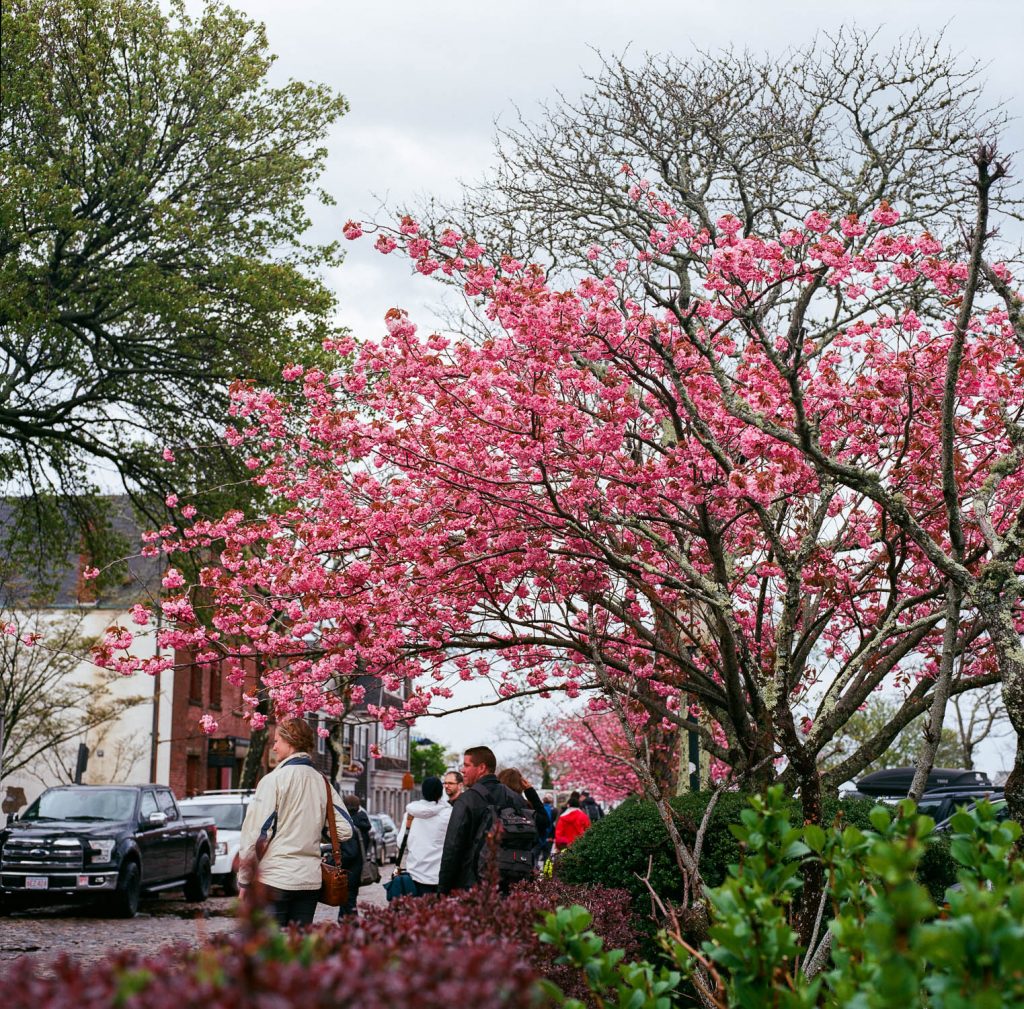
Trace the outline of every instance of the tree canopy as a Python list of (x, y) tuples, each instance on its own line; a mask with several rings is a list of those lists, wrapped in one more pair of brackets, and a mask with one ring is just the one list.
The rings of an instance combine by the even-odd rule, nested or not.
[(71, 516), (71, 538), (102, 528), (102, 515), (88, 505), (96, 482), (122, 484), (137, 496), (217, 486), (221, 476), (245, 474), (218, 437), (231, 383), (239, 378), (274, 384), (283, 360), (314, 357), (334, 332), (334, 298), (317, 271), (338, 261), (337, 247), (304, 241), (311, 197), (324, 164), (326, 132), (347, 106), (325, 86), (290, 81), (274, 86), (268, 77), (273, 61), (262, 26), (216, 1), (191, 18), (180, 0), (9, 0), (0, 13), (0, 116), (0, 488), (39, 505), (27, 527), (37, 543), (49, 541), (62, 551), (69, 537), (55, 535)]
[[(976, 602), (948, 622), (945, 481), (950, 480), (964, 516), (984, 502), (986, 519), (963, 529), (973, 579), (1006, 562), (987, 545), (985, 529), (1012, 533), (1021, 486), (1016, 467), (998, 480), (1021, 408), (1016, 329), (999, 301), (973, 313), (977, 271), (943, 253), (929, 232), (897, 229), (898, 212), (883, 202), (864, 218), (816, 213), (779, 236), (745, 237), (738, 217), (720, 217), (715, 240), (642, 180), (627, 180), (632, 199), (659, 208), (664, 222), (657, 242), (684, 246), (702, 269), (702, 289), (670, 314), (627, 297), (617, 272), (558, 290), (538, 270), (508, 258), (497, 271), (482, 261), (478, 244), (452, 230), (433, 246), (410, 219), (376, 241), (385, 253), (402, 241), (422, 273), (446, 268), (486, 302), (487, 334), (477, 340), (420, 334), (403, 312), (391, 312), (386, 339), (360, 348), (350, 377), (294, 366), (285, 373), (303, 389), (301, 410), (259, 389), (236, 390), (230, 439), (263, 461), (257, 480), (284, 508), (266, 516), (195, 522), (183, 538), (153, 536), (172, 554), (217, 545), (221, 562), (203, 572), (198, 596), (175, 569), (167, 577), (165, 645), (185, 643), (240, 661), (248, 648), (271, 659), (265, 681), (277, 704), (297, 709), (339, 705), (331, 695), (339, 680), (372, 671), (393, 692), (407, 679), (413, 685), (401, 711), (372, 710), (388, 723), (423, 713), (465, 679), (489, 675), (507, 697), (526, 689), (603, 690), (628, 740), (654, 763), (694, 713), (707, 751), (740, 776), (783, 777), (813, 809), (815, 791), (842, 783), (877, 759), (900, 730), (932, 706), (939, 671), (956, 658), (950, 693), (999, 681), (1001, 663)], [(817, 756), (883, 683), (904, 688), (894, 718), (839, 765), (821, 770)], [(956, 424), (942, 422), (951, 347), (959, 346)], [(914, 311), (924, 289), (946, 302), (944, 318), (925, 324)], [(110, 640), (99, 647), (99, 659), (126, 671), (141, 665)], [(630, 721), (639, 707), (653, 732), (638, 738)], [(642, 276), (650, 260), (641, 252), (626, 266)], [(339, 405), (339, 382), (354, 399)]]

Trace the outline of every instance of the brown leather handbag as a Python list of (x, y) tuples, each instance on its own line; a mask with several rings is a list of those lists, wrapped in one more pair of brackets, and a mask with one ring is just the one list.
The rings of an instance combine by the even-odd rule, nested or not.
[(333, 865), (323, 860), (320, 867), (322, 883), (318, 898), (319, 902), (337, 908), (348, 901), (348, 873), (341, 866), (340, 846), (338, 838), (331, 786), (325, 775), (324, 780), (327, 797), (327, 822), (329, 827), (333, 856)]

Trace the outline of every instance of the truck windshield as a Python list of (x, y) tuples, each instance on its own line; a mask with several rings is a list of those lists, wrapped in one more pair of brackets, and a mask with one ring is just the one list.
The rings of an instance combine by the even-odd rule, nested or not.
[(41, 820), (126, 821), (131, 819), (135, 806), (136, 794), (133, 790), (91, 788), (57, 788), (45, 792), (30, 805), (23, 816), (23, 820)]
[(246, 808), (241, 802), (231, 803), (199, 802), (200, 801), (183, 800), (178, 806), (183, 816), (197, 816), (212, 817), (220, 830), (241, 830)]

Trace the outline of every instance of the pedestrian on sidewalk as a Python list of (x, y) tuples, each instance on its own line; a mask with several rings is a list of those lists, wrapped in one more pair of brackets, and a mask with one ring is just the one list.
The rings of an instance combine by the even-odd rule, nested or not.
[(400, 851), (403, 838), (407, 832), (405, 868), (416, 884), (417, 895), (436, 893), (438, 889), (438, 878), (446, 833), (453, 808), (444, 798), (444, 790), (442, 782), (438, 777), (431, 776), (424, 779), (421, 787), (423, 798), (408, 803), (398, 839)]
[[(315, 767), (310, 756), (316, 741), (313, 730), (304, 718), (287, 718), (277, 725), (272, 751), (278, 761), (274, 769), (261, 779), (249, 804), (241, 832), (238, 876), (240, 886), (251, 887), (258, 873), (259, 883), (265, 887), (274, 917), (281, 926), (310, 924), (315, 913), (321, 884), (321, 834), (328, 812), (328, 793), (324, 777)], [(336, 816), (336, 825), (339, 842), (352, 838), (352, 829), (346, 817)]]
[(570, 795), (565, 810), (559, 815), (555, 828), (555, 843), (559, 852), (566, 848), (570, 845), (590, 827), (591, 822), (588, 816), (581, 808), (580, 792), (574, 791)]
[(538, 839), (539, 843), (552, 829), (550, 817), (544, 805), (537, 792), (516, 768), (507, 768), (498, 774), (498, 780), (526, 799), (533, 810)]
[(446, 797), (449, 804), (453, 804), (460, 796), (464, 789), (462, 772), (455, 770), (451, 770), (445, 773), (443, 780), (443, 784)]
[(529, 813), (530, 808), (524, 798), (501, 783), (496, 776), (496, 759), (492, 750), (484, 745), (467, 749), (463, 756), (462, 772), (466, 788), (452, 808), (443, 850), (438, 883), (439, 893), (445, 893), (474, 886), (481, 880), (481, 855), (486, 839), (487, 830), (494, 824), (496, 812), (508, 807), (520, 813)]
[(603, 818), (604, 812), (602, 808), (586, 789), (580, 792), (581, 799), (580, 808), (585, 812), (592, 824)]
[(339, 922), (348, 917), (357, 916), (358, 895), (362, 879), (364, 860), (370, 850), (371, 823), (367, 814), (362, 808), (359, 797), (353, 794), (346, 794), (343, 799), (344, 813), (351, 825), (358, 834), (351, 839), (358, 843), (347, 845), (348, 853), (343, 848), (343, 866), (346, 870), (348, 879), (348, 901), (339, 907), (338, 914)]

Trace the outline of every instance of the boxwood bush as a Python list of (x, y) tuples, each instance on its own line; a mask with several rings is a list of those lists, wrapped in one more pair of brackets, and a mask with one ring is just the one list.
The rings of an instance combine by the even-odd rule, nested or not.
[[(653, 802), (631, 797), (600, 820), (555, 860), (557, 877), (569, 884), (596, 884), (629, 890), (640, 909), (649, 896), (641, 878), (647, 874), (650, 863), (650, 883), (659, 896), (678, 901), (682, 896), (682, 880), (667, 833)], [(729, 828), (740, 821), (740, 812), (749, 805), (749, 793), (727, 792), (720, 795), (706, 831), (700, 865), (706, 884), (720, 886), (727, 874), (728, 866), (739, 860), (739, 843)], [(919, 879), (937, 899), (956, 879), (956, 868), (949, 856), (948, 840), (940, 836), (933, 840), (919, 868)], [(683, 840), (692, 847), (711, 794), (704, 792), (681, 795), (671, 802)], [(823, 802), (825, 823), (868, 828), (874, 801), (862, 799), (828, 799)], [(802, 820), (799, 800), (789, 800), (794, 822)]]

